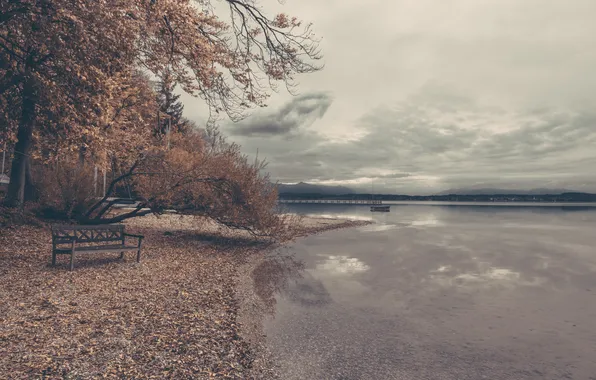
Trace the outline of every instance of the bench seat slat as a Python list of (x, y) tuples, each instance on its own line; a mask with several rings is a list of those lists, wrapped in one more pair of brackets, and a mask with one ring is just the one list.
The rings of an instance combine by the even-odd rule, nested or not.
[[(130, 250), (138, 250), (138, 246), (124, 245), (104, 245), (100, 246), (94, 246), (82, 247), (78, 246), (74, 248), (76, 253), (94, 252), (108, 252)], [(70, 254), (71, 251), (70, 248), (60, 248), (55, 250), (57, 254)]]

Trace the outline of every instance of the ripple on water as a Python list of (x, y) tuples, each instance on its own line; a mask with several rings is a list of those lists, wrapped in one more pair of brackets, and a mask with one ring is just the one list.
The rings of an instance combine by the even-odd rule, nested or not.
[(478, 285), (482, 284), (487, 285), (495, 284), (506, 285), (515, 285), (536, 286), (542, 284), (543, 280), (539, 278), (523, 279), (520, 272), (513, 271), (506, 268), (490, 267), (483, 271), (478, 271), (456, 274), (452, 273), (453, 267), (448, 266), (441, 266), (435, 270), (431, 271), (430, 275), (430, 279), (436, 283), (443, 286), (455, 286)]

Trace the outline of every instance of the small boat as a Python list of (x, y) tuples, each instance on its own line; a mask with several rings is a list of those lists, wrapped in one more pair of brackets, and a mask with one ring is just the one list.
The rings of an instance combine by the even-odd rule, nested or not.
[(374, 203), (373, 204), (370, 209), (371, 212), (390, 212), (390, 206), (386, 206), (380, 205), (382, 202), (382, 200), (375, 200), (374, 197), (374, 185), (371, 179), (371, 203)]
[(376, 205), (372, 206), (371, 205), (370, 211), (373, 212), (390, 212), (390, 206)]

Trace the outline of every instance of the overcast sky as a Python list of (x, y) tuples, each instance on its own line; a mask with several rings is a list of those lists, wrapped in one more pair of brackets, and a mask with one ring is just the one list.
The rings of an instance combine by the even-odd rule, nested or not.
[[(267, 108), (259, 110), (240, 123), (222, 122), (222, 129), (249, 154), (268, 158), (272, 178), (286, 183), (299, 182), (338, 184), (369, 189), (373, 182), (375, 190), (398, 193), (426, 193), (464, 187), (495, 187), (512, 188), (561, 187), (584, 191), (596, 191), (596, 28), (596, 0), (287, 0), (283, 6), (272, 0), (261, 0), (262, 8), (272, 13), (281, 10), (313, 23), (317, 35), (321, 36), (325, 67), (324, 71), (299, 77), (299, 95), (293, 97), (283, 90), (272, 95)], [(185, 114), (201, 124), (206, 112), (200, 100), (185, 96)]]

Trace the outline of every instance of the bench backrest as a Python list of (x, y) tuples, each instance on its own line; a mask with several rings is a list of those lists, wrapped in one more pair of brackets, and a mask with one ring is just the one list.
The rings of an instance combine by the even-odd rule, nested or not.
[(51, 227), (52, 231), (53, 244), (62, 244), (71, 242), (72, 237), (76, 238), (77, 243), (88, 243), (111, 242), (116, 241), (123, 242), (124, 224), (115, 224), (113, 225), (55, 225)]

